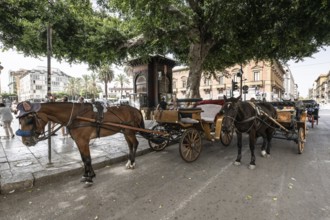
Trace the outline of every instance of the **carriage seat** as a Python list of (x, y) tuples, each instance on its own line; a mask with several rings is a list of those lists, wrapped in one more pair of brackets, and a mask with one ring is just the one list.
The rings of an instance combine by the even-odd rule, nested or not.
[(201, 115), (202, 109), (200, 108), (178, 108), (179, 115), (180, 121), (181, 122), (187, 124), (192, 124), (199, 123), (200, 117), (200, 113)]
[(201, 114), (201, 116), (202, 120), (208, 123), (214, 123), (214, 119), (217, 114), (218, 113), (219, 113), (222, 107), (222, 105), (214, 104), (204, 104), (202, 105), (201, 105), (196, 106), (200, 108), (204, 111)]
[(199, 123), (199, 121), (195, 119), (187, 117), (183, 118), (181, 118), (180, 121), (181, 122), (185, 124), (194, 124)]

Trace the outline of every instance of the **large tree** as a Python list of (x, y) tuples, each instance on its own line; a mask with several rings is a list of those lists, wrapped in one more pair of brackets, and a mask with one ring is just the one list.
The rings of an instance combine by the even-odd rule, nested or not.
[(328, 0), (281, 0), (273, 1), (251, 0), (151, 0), (98, 0), (99, 5), (98, 10), (93, 10), (92, 4), (85, 0), (57, 0), (53, 5), (41, 0), (7, 0), (0, 2), (0, 41), (8, 48), (14, 47), (28, 55), (38, 55), (45, 54), (46, 44), (46, 25), (51, 24), (53, 28), (53, 51), (56, 58), (71, 61), (81, 61), (86, 62), (93, 66), (99, 66), (105, 62), (113, 62), (123, 60), (129, 56), (143, 56), (152, 53), (166, 54), (171, 53), (182, 63), (189, 65), (190, 69), (187, 89), (189, 97), (199, 97), (199, 87), (202, 71), (212, 73), (236, 63), (242, 63), (251, 59), (299, 59), (311, 55), (321, 47), (330, 44), (330, 6)]

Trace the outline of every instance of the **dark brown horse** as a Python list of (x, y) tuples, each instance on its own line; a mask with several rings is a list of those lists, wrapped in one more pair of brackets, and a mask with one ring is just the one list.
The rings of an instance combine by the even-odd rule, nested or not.
[(126, 166), (129, 170), (135, 168), (135, 156), (138, 145), (138, 141), (136, 137), (137, 130), (131, 129), (130, 128), (144, 129), (144, 121), (141, 112), (137, 109), (128, 105), (110, 107), (106, 108), (99, 104), (95, 106), (89, 103), (72, 103), (68, 102), (46, 103), (35, 103), (23, 102), (18, 105), (20, 129), (15, 134), (22, 136), (23, 143), (28, 146), (32, 146), (41, 140), (45, 140), (50, 134), (45, 131), (46, 124), (50, 121), (61, 125), (66, 126), (72, 138), (75, 142), (80, 152), (84, 167), (83, 181), (87, 184), (92, 184), (92, 180), (95, 176), (92, 166), (89, 144), (90, 140), (95, 138), (109, 136), (121, 132), (124, 136), (129, 148), (128, 159)]
[(236, 130), (237, 138), (238, 154), (236, 160), (234, 164), (239, 166), (241, 162), (242, 140), (242, 133), (249, 133), (249, 145), (251, 153), (251, 159), (250, 163), (249, 168), (254, 169), (256, 164), (255, 163), (256, 158), (254, 153), (256, 141), (258, 137), (263, 137), (263, 142), (261, 152), (262, 156), (270, 156), (271, 141), (275, 130), (275, 126), (269, 118), (269, 117), (276, 118), (277, 114), (275, 109), (272, 104), (264, 102), (257, 103), (248, 101), (240, 101), (240, 97), (236, 98), (232, 97), (228, 99), (224, 96), (225, 103), (220, 111), (216, 117), (223, 117), (222, 126), (222, 130), (227, 131)]

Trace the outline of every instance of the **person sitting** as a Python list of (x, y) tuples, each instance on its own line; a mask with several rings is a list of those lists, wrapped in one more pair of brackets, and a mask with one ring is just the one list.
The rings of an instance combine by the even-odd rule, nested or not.
[(164, 96), (161, 100), (161, 102), (159, 104), (159, 108), (162, 110), (166, 110), (167, 108), (167, 101), (166, 103)]

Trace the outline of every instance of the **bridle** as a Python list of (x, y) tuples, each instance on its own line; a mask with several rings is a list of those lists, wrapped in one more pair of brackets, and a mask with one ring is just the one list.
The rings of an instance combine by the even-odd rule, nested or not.
[[(36, 143), (47, 138), (44, 130), (42, 124), (42, 120), (45, 124), (48, 123), (41, 118), (40, 118), (36, 112), (32, 112), (20, 117), (20, 121), (21, 127), (23, 122), (25, 126), (32, 125), (32, 128), (29, 130), (24, 130), (18, 129), (16, 133), (18, 135), (27, 138), (35, 143)], [(38, 130), (38, 128), (42, 128), (42, 130)]]
[[(223, 119), (224, 122), (226, 118), (228, 121), (229, 119), (228, 124), (230, 124), (229, 130), (232, 130), (233, 127), (235, 127), (236, 117), (238, 113), (236, 103), (232, 102), (226, 102), (224, 105), (225, 109), (227, 106), (227, 111), (230, 110), (230, 111), (234, 111), (235, 112), (231, 115), (228, 115), (228, 112), (224, 111), (226, 110), (224, 109), (221, 110), (224, 116)], [(231, 109), (229, 109), (231, 104), (232, 106), (233, 104), (233, 108)]]
[[(244, 121), (239, 121), (236, 119), (238, 112), (238, 103), (234, 102), (226, 102), (226, 105), (233, 105), (233, 109), (232, 107), (231, 111), (234, 111), (234, 116), (230, 116), (226, 114), (224, 114), (224, 119), (227, 118), (231, 120), (231, 125), (230, 129), (233, 127), (238, 131), (241, 133), (248, 133), (257, 122), (258, 116), (258, 110), (255, 108), (257, 108), (255, 104), (248, 102), (250, 105), (255, 111), (255, 115), (243, 120)], [(252, 121), (253, 122), (249, 128), (245, 131), (240, 131), (235, 124), (242, 124), (247, 123)]]

